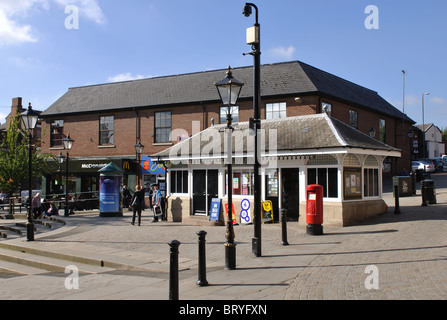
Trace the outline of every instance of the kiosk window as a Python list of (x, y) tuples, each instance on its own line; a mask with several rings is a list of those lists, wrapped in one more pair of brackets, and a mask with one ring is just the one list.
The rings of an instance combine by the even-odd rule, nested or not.
[(337, 168), (309, 168), (308, 171), (308, 185), (317, 184), (323, 186), (323, 198), (338, 198), (338, 172)]

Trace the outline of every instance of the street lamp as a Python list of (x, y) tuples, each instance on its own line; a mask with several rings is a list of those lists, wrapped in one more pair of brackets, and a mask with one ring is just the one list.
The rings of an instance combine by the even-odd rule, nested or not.
[(246, 3), (243, 10), (244, 17), (249, 17), (252, 13), (252, 8), (255, 8), (255, 23), (253, 27), (247, 29), (247, 44), (252, 46), (252, 52), (248, 53), (254, 57), (254, 85), (253, 102), (254, 118), (249, 122), (253, 124), (254, 138), (254, 217), (254, 236), (252, 239), (252, 252), (258, 257), (262, 256), (261, 249), (261, 181), (259, 173), (260, 164), (258, 159), (260, 158), (258, 144), (258, 132), (261, 128), (260, 111), (260, 103), (261, 97), (260, 88), (261, 84), (260, 67), (260, 58), (261, 54), (260, 45), (260, 25), (258, 22), (258, 9), (256, 5), (252, 3)]
[(141, 154), (142, 154), (144, 149), (144, 145), (141, 144), (140, 140), (138, 140), (137, 144), (134, 145), (137, 157), (138, 167), (138, 176), (137, 178), (139, 186), (141, 183)]
[(28, 214), (26, 226), (27, 232), (27, 241), (34, 241), (34, 227), (32, 211), (32, 134), (37, 124), (39, 113), (32, 109), (31, 103), (30, 102), (27, 110), (21, 114), (21, 119), (23, 123), (25, 129), (28, 133), (28, 137), (29, 143), (28, 147), (29, 157), (29, 182), (28, 180), (29, 193), (28, 200), (29, 198)]
[(428, 92), (422, 94), (422, 125), (423, 141), (422, 158), (425, 158), (426, 153), (425, 150), (425, 136), (424, 119), (424, 96), (431, 94)]
[(228, 190), (228, 207), (227, 224), (226, 237), (227, 241), (225, 244), (225, 265), (227, 269), (232, 270), (236, 268), (236, 245), (234, 242), (234, 234), (233, 223), (232, 196), (233, 192), (232, 185), (232, 132), (234, 128), (232, 126), (232, 113), (233, 107), (236, 103), (244, 83), (237, 80), (232, 76), (231, 67), (229, 67), (225, 78), (220, 81), (215, 83), (220, 97), (222, 101), (223, 105), (227, 106), (227, 116), (226, 114), (227, 125), (225, 129), (227, 134), (227, 168), (228, 176), (227, 180)]
[(66, 157), (66, 182), (65, 197), (65, 201), (64, 216), (67, 217), (69, 216), (69, 205), (68, 196), (69, 172), (69, 152), (71, 149), (73, 145), (74, 141), (70, 136), (68, 133), (67, 137), (66, 137), (62, 140), (64, 145), (64, 149), (67, 150)]

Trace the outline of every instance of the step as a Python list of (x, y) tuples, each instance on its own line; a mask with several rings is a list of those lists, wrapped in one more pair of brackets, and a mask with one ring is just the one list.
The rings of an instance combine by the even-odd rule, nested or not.
[(73, 265), (77, 267), (80, 273), (91, 274), (112, 271), (113, 269), (105, 267), (101, 267), (100, 265), (93, 265), (76, 262), (49, 257), (35, 254), (27, 253), (19, 251), (0, 248), (0, 260), (25, 265), (31, 267), (40, 269), (52, 272), (65, 272), (66, 266)]
[(38, 268), (32, 267), (22, 264), (20, 264), (8, 261), (2, 260), (0, 263), (0, 272), (10, 273), (18, 275), (35, 275), (45, 273), (49, 271)]

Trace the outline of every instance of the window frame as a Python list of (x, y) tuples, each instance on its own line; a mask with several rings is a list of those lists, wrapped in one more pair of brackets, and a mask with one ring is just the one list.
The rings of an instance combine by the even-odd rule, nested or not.
[[(287, 116), (287, 103), (285, 102), (276, 102), (274, 103), (267, 103), (266, 106), (266, 118), (267, 120), (272, 119), (279, 119), (286, 118)], [(278, 110), (274, 110), (274, 106), (278, 105)], [(271, 108), (271, 110), (268, 109)], [(274, 116), (277, 115), (279, 116)]]
[[(64, 136), (64, 120), (52, 120), (50, 124), (50, 147), (62, 147), (64, 146), (63, 142)], [(55, 135), (60, 135), (60, 138), (55, 139)], [(56, 133), (55, 134), (53, 130), (57, 128), (58, 132)], [(63, 124), (55, 126), (56, 123)], [(59, 140), (59, 143), (54, 142)]]
[[(112, 115), (108, 115), (106, 116), (100, 116), (99, 119), (99, 135), (98, 144), (101, 146), (106, 146), (113, 145), (115, 144), (114, 133), (114, 123), (115, 117)], [(111, 123), (112, 128), (107, 127), (106, 129), (103, 129), (103, 125), (107, 125), (106, 126), (110, 125)], [(107, 138), (102, 135), (104, 134), (107, 133)], [(111, 121), (104, 121), (103, 123), (103, 120), (110, 120), (111, 118)], [(107, 142), (103, 139), (108, 139), (108, 142)]]
[[(172, 111), (158, 111), (154, 113), (154, 143), (170, 143), (171, 141), (172, 123)], [(157, 119), (157, 116), (162, 114), (166, 114), (165, 115), (169, 114), (169, 126), (166, 125), (167, 118), (163, 119)], [(163, 132), (159, 134), (157, 131), (161, 131)], [(157, 121), (159, 121), (159, 125), (157, 125)], [(161, 121), (165, 122), (162, 125)]]

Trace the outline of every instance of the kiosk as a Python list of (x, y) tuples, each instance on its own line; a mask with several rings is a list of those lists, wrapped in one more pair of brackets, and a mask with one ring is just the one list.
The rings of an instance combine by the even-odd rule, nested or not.
[(108, 165), (98, 171), (100, 174), (100, 195), (99, 199), (100, 207), (100, 217), (123, 217), (122, 206), (122, 197), (121, 193), (123, 181), (123, 173), (124, 171), (111, 161)]

